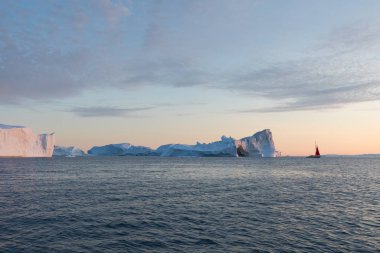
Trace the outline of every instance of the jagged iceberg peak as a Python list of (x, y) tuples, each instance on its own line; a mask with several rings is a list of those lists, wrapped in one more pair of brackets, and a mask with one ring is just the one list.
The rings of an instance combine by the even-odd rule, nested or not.
[(31, 129), (26, 127), (20, 126), (14, 126), (10, 125), (0, 124), (0, 157), (51, 157), (54, 149), (55, 137), (54, 133), (50, 134), (45, 134), (35, 135)]
[(117, 144), (111, 144), (103, 146), (96, 146), (87, 151), (89, 155), (104, 156), (123, 156), (127, 155), (134, 156), (140, 156), (153, 155), (154, 151), (150, 148), (142, 146), (134, 146), (129, 143), (121, 143)]
[(225, 136), (224, 134), (222, 137), (221, 135), (221, 141), (223, 142), (227, 142), (228, 143), (235, 140), (234, 138)]
[(237, 151), (239, 156), (243, 156), (274, 157), (276, 156), (276, 151), (271, 131), (269, 129), (265, 129), (252, 135), (253, 136), (246, 137), (236, 141), (236, 145)]
[(85, 152), (80, 149), (73, 146), (66, 147), (62, 146), (54, 146), (54, 149), (53, 156), (82, 156), (86, 155)]

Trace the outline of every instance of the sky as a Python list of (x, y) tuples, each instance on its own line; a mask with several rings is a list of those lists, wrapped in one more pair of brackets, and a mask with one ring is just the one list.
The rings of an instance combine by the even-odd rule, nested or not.
[(50, 0), (1, 0), (0, 5), (0, 123), (32, 127), (36, 133), (55, 132), (57, 145), (74, 146), (87, 150), (93, 146), (126, 142), (155, 148), (162, 144), (173, 143), (193, 144), (197, 141), (206, 142), (219, 140), (222, 135), (242, 138), (264, 129), (271, 129), (277, 149), (284, 155), (306, 155), (314, 152), (314, 142), (318, 143), (322, 154), (351, 154), (380, 153), (380, 15), (380, 0), (370, 0), (269, 1), (261, 0), (188, 0), (184, 1), (146, 0)]

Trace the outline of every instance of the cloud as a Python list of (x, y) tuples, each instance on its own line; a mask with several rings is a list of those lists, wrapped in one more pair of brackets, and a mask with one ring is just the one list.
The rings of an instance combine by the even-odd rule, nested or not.
[(345, 26), (334, 29), (331, 31), (326, 39), (316, 47), (322, 51), (326, 51), (332, 54), (340, 54), (356, 52), (360, 51), (361, 53), (372, 52), (379, 49), (380, 37), (380, 27), (378, 24), (380, 20), (363, 20)]
[(379, 100), (380, 98), (380, 76), (377, 71), (380, 66), (376, 60), (367, 59), (362, 62), (342, 61), (341, 57), (337, 58), (325, 57), (323, 58), (313, 58), (279, 64), (260, 70), (253, 70), (246, 73), (238, 73), (227, 81), (226, 89), (236, 90), (249, 96), (259, 96), (274, 100), (277, 102), (283, 102), (280, 107), (276, 107), (265, 109), (269, 111), (273, 110), (277, 111), (298, 110), (312, 110), (324, 107), (329, 107), (357, 102)]
[[(253, 64), (245, 64), (256, 55), (240, 55), (234, 57), (242, 43), (251, 44), (251, 39), (267, 35), (265, 28), (253, 23), (250, 17), (260, 1), (244, 1), (244, 6), (226, 0), (226, 8), (215, 8), (215, 6), (225, 6), (217, 1), (196, 1), (183, 4), (157, 1), (144, 14), (145, 26), (135, 27), (137, 19), (130, 23), (126, 22), (132, 15), (128, 4), (124, 1), (99, 0), (95, 1), (65, 1), (65, 3), (40, 1), (46, 8), (28, 8), (16, 3), (0, 8), (6, 10), (0, 18), (0, 104), (19, 103), (26, 100), (42, 101), (47, 99), (66, 98), (81, 95), (84, 91), (98, 89), (139, 89), (155, 86), (184, 87), (195, 86), (205, 89), (220, 89), (254, 98), (262, 97), (273, 101), (273, 107), (248, 110), (257, 112), (307, 110), (340, 107), (350, 103), (379, 100), (380, 66), (379, 58), (380, 46), (380, 29), (378, 20), (352, 24), (333, 30), (330, 35), (314, 48), (304, 53), (307, 57), (290, 60), (276, 60), (265, 64), (259, 59), (253, 60)], [(78, 107), (71, 111), (81, 116), (124, 116), (130, 113), (126, 108), (88, 108)], [(219, 61), (228, 64), (219, 69)], [(42, 12), (35, 13), (36, 9)]]
[(106, 107), (75, 107), (68, 111), (74, 113), (79, 116), (84, 117), (119, 117), (136, 116), (136, 113), (147, 111), (153, 109), (153, 107), (140, 107), (128, 108)]
[[(65, 1), (64, 6), (59, 2), (35, 2), (36, 5), (44, 5), (44, 8), (31, 8), (22, 4), (1, 2), (0, 6), (9, 11), (0, 18), (0, 83), (0, 104), (19, 103), (29, 100), (42, 100), (77, 96), (87, 89), (102, 87), (115, 72), (120, 71), (116, 64), (107, 64), (114, 53), (108, 44), (116, 37), (119, 31), (115, 31), (115, 25), (128, 15), (128, 7), (122, 1), (99, 0), (97, 1)], [(92, 39), (97, 36), (96, 40)]]
[[(148, 86), (168, 86), (181, 87), (199, 85), (203, 85), (207, 78), (207, 73), (196, 66), (191, 57), (181, 58), (170, 56), (153, 58), (138, 54), (130, 57), (128, 37), (124, 27), (120, 24), (129, 14), (129, 7), (122, 1), (100, 0), (96, 1), (68, 1), (64, 4), (52, 2), (46, 5), (46, 13), (36, 13), (34, 9), (25, 8), (21, 5), (12, 4), (8, 13), (19, 13), (15, 10), (23, 9), (26, 18), (20, 19), (12, 15), (0, 18), (0, 49), (2, 53), (0, 57), (0, 104), (21, 103), (31, 100), (39, 101), (59, 98), (62, 99), (81, 95), (85, 91), (93, 89), (133, 89)], [(54, 17), (50, 16), (50, 10)], [(44, 0), (41, 4), (45, 5)]]
[(326, 109), (339, 108), (352, 103), (380, 100), (380, 61), (378, 57), (380, 50), (380, 27), (367, 25), (339, 28), (327, 38), (323, 44), (316, 47), (318, 54), (296, 60), (290, 61), (273, 63), (264, 68), (259, 69), (246, 67), (245, 71), (240, 71), (227, 78), (225, 89), (234, 90), (244, 95), (263, 97), (273, 101), (273, 106), (266, 108), (252, 108), (240, 112), (277, 112)]
[(262, 113), (271, 112), (303, 111), (314, 110), (327, 110), (340, 108), (347, 104), (360, 102), (364, 102), (380, 100), (380, 81), (375, 83), (353, 85), (327, 89), (329, 88), (322, 89), (318, 91), (307, 93), (302, 97), (298, 96), (294, 101), (281, 103), (280, 105), (264, 108), (259, 108), (243, 110), (239, 110), (236, 112), (249, 113), (258, 112)]
[(121, 19), (129, 15), (130, 11), (127, 5), (123, 2), (119, 0), (120, 1), (106, 0), (98, 0), (97, 2), (107, 21), (113, 24), (120, 22)]
[(153, 60), (148, 60), (136, 63), (126, 65), (125, 70), (125, 78), (119, 85), (119, 87), (137, 87), (153, 85), (153, 86), (158, 85), (179, 87), (198, 86), (207, 85), (207, 81), (212, 80), (211, 74), (196, 67), (194, 62), (190, 59), (177, 59), (163, 58), (165, 59)]

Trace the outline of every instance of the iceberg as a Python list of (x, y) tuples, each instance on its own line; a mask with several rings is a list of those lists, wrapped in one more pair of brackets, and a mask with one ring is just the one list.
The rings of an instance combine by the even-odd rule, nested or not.
[(256, 133), (254, 135), (237, 140), (231, 137), (222, 136), (220, 141), (208, 143), (198, 143), (194, 145), (170, 144), (161, 146), (155, 151), (161, 156), (181, 156), (208, 157), (212, 156), (217, 157), (276, 157), (276, 151), (271, 132), (268, 128), (264, 130)]
[(181, 157), (185, 156), (200, 157), (226, 157), (237, 156), (235, 144), (235, 140), (233, 138), (229, 137), (222, 136), (220, 141), (209, 143), (198, 143), (194, 145), (174, 144), (170, 144), (164, 145), (159, 147), (156, 151), (160, 156), (170, 156)]
[(103, 146), (96, 146), (87, 151), (89, 155), (102, 156), (140, 156), (155, 155), (155, 151), (150, 148), (142, 146), (134, 146), (128, 143), (122, 143), (118, 144), (111, 144)]
[(72, 146), (68, 147), (58, 146), (54, 146), (54, 149), (53, 156), (84, 156), (86, 155), (85, 152), (78, 148)]
[(268, 129), (255, 133), (254, 135), (237, 140), (235, 142), (236, 147), (238, 156), (262, 157), (276, 157), (276, 151), (271, 131)]
[(15, 126), (0, 124), (0, 157), (51, 157), (54, 149), (55, 137), (54, 133), (50, 134), (41, 134), (37, 135), (33, 133), (32, 129), (22, 126)]
[(132, 156), (152, 156), (175, 157), (276, 157), (276, 152), (275, 147), (271, 132), (268, 128), (264, 130), (256, 133), (254, 135), (237, 140), (231, 137), (222, 136), (219, 141), (208, 143), (201, 143), (197, 142), (195, 145), (177, 144), (169, 144), (163, 145), (154, 150), (150, 148), (141, 146), (134, 146), (128, 143), (112, 144), (98, 147), (96, 146), (88, 150), (88, 154), (98, 156), (123, 156), (127, 155)]

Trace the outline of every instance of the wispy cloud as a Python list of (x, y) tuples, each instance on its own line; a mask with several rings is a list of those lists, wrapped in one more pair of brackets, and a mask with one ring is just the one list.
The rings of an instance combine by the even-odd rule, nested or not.
[(380, 20), (363, 20), (345, 26), (333, 29), (325, 40), (316, 47), (316, 49), (320, 49), (322, 51), (326, 51), (332, 54), (342, 54), (355, 52), (359, 52), (363, 53), (370, 52), (379, 48), (380, 38), (380, 26), (378, 25)]
[[(266, 108), (252, 108), (241, 112), (275, 112), (328, 109), (338, 108), (351, 103), (380, 100), (380, 62), (379, 58), (380, 46), (380, 27), (368, 28), (368, 24), (360, 28), (348, 26), (330, 35), (322, 45), (317, 46), (318, 54), (292, 61), (275, 63), (265, 68), (247, 70), (236, 73), (226, 80), (226, 89), (236, 90), (243, 94), (250, 96), (258, 96), (273, 100), (273, 106)], [(353, 29), (358, 32), (352, 33)]]
[(105, 0), (98, 0), (98, 4), (100, 8), (100, 9), (103, 13), (108, 21), (109, 22), (113, 24), (114, 24), (120, 21), (121, 19), (130, 14), (130, 11), (127, 5), (122, 1), (118, 0), (119, 1)]
[(68, 111), (74, 113), (79, 116), (84, 117), (119, 117), (136, 116), (136, 114), (142, 112), (147, 111), (153, 109), (153, 107), (140, 107), (128, 108), (106, 107), (75, 107)]
[(261, 70), (257, 70), (243, 74), (238, 74), (228, 81), (228, 83), (234, 83), (234, 86), (227, 85), (227, 88), (237, 90), (241, 93), (250, 96), (258, 96), (267, 98), (274, 101), (274, 107), (263, 109), (254, 109), (251, 111), (283, 111), (306, 110), (313, 110), (323, 108), (331, 108), (351, 103), (369, 101), (380, 100), (380, 77), (376, 72), (379, 66), (377, 62), (368, 60), (369, 67), (362, 63), (349, 65), (349, 62), (339, 63), (330, 58), (319, 59), (315, 58), (312, 59), (282, 64)]
[(304, 111), (313, 110), (328, 110), (340, 108), (347, 104), (359, 102), (364, 102), (380, 100), (380, 82), (374, 83), (356, 85), (346, 86), (335, 88), (325, 88), (314, 92), (306, 93), (303, 96), (293, 97), (294, 101), (282, 103), (271, 107), (240, 110), (238, 112), (246, 113), (257, 112), (263, 113), (270, 112)]
[[(218, 68), (218, 61), (229, 62), (228, 49), (232, 49), (232, 55), (242, 43), (250, 44), (251, 39), (266, 33), (266, 29), (252, 22), (252, 12), (261, 1), (243, 1), (239, 4), (229, 1), (222, 4), (218, 1), (196, 1), (187, 3), (171, 11), (172, 2), (155, 2), (146, 16), (150, 18), (143, 30), (136, 31), (133, 22), (127, 26), (125, 22), (133, 15), (127, 1), (98, 0), (94, 1), (68, 1), (63, 4), (58, 2), (46, 7), (46, 13), (35, 13), (35, 9), (12, 3), (0, 9), (8, 9), (0, 17), (0, 104), (14, 103), (26, 100), (39, 100), (53, 98), (66, 98), (80, 95), (83, 91), (105, 88), (125, 90), (155, 86), (180, 87), (196, 86), (205, 89), (220, 89), (251, 97), (262, 97), (274, 102), (272, 107), (259, 109), (254, 105), (246, 111), (258, 112), (308, 110), (339, 107), (352, 103), (379, 100), (380, 68), (380, 28), (378, 20), (369, 20), (334, 29), (328, 38), (321, 38), (322, 42), (304, 54), (309, 56), (291, 60), (277, 60), (264, 64), (258, 60), (254, 60), (255, 67), (244, 63), (256, 55), (240, 55), (230, 68)], [(78, 107), (70, 111), (84, 117), (105, 116), (123, 116), (150, 108), (118, 108), (96, 107), (90, 108)], [(129, 31), (139, 35), (131, 41)], [(214, 8), (225, 4), (226, 8)], [(20, 13), (13, 16), (6, 13)], [(56, 15), (51, 18), (50, 11)]]
[[(20, 3), (13, 3), (1, 2), (0, 6), (9, 11), (0, 18), (0, 104), (17, 103), (27, 100), (36, 100), (53, 98), (65, 98), (80, 95), (84, 90), (103, 86), (115, 72), (122, 71), (114, 65), (106, 64), (110, 59), (113, 52), (109, 46), (110, 38), (117, 37), (119, 32), (114, 26), (128, 15), (128, 7), (121, 1), (102, 0), (92, 1), (74, 1), (68, 0), (63, 4), (59, 2), (51, 2), (47, 4), (43, 0), (40, 4), (46, 7), (42, 13), (37, 13), (36, 9), (24, 6)], [(20, 14), (24, 18), (19, 18)], [(92, 39), (96, 36), (96, 41)]]
[(125, 65), (125, 70), (127, 74), (125, 78), (119, 85), (119, 87), (126, 87), (157, 86), (155, 85), (180, 87), (197, 86), (207, 85), (208, 81), (212, 80), (211, 74), (196, 67), (196, 64), (190, 59), (177, 59), (163, 58), (165, 59), (153, 60), (148, 60), (137, 63)]

